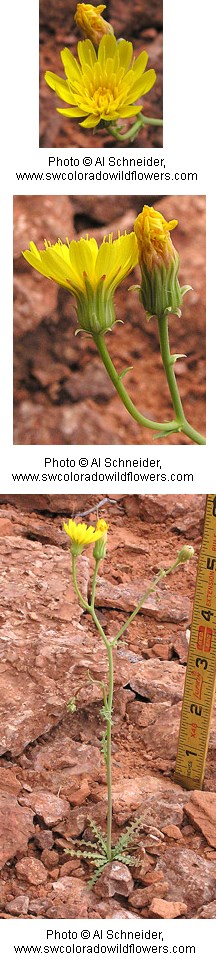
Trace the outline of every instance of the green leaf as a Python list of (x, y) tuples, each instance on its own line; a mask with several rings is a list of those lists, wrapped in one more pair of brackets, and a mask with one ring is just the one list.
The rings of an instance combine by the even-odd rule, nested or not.
[(183, 358), (187, 358), (187, 355), (185, 354), (173, 354), (170, 358), (170, 364), (173, 365), (174, 365), (177, 360)]
[(133, 366), (127, 366), (127, 367), (123, 369), (119, 375), (119, 379), (123, 380), (124, 376), (131, 370), (133, 369)]
[(67, 710), (72, 713), (74, 713), (75, 712), (77, 707), (76, 706), (76, 697), (73, 696), (69, 701), (67, 704)]
[(93, 819), (88, 817), (87, 819), (89, 825), (93, 831), (95, 835), (96, 839), (101, 846), (103, 850), (103, 853), (107, 854), (107, 844), (102, 829), (97, 825)]
[(159, 433), (154, 435), (153, 438), (153, 439), (157, 439), (166, 437), (175, 433), (181, 432), (181, 428), (179, 428), (177, 427), (172, 430), (159, 432)]

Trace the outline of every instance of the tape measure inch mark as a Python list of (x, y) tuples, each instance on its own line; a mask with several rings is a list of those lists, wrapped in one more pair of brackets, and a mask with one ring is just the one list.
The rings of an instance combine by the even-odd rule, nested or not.
[(215, 643), (216, 615), (215, 579), (216, 569), (216, 495), (207, 495), (203, 537), (199, 558), (189, 647), (177, 755), (174, 779), (188, 789), (202, 789), (207, 754), (215, 686), (215, 663), (216, 647)]

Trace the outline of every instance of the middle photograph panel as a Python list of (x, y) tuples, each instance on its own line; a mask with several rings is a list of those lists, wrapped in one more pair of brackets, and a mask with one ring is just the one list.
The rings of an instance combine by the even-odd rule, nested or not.
[(14, 444), (24, 444), (205, 444), (205, 196), (38, 196), (16, 196), (14, 200)]

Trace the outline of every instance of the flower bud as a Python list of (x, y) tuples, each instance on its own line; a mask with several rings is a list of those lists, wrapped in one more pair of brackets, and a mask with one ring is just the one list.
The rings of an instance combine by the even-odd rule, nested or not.
[(194, 555), (194, 549), (193, 547), (189, 545), (185, 545), (179, 552), (177, 558), (178, 563), (183, 563), (191, 559)]
[(84, 37), (91, 40), (95, 47), (98, 47), (101, 39), (105, 34), (113, 34), (113, 29), (111, 25), (102, 18), (101, 14), (106, 9), (106, 5), (99, 5), (96, 7), (91, 4), (85, 3), (78, 3), (77, 6), (74, 18), (77, 25), (82, 32)]
[(104, 519), (99, 519), (96, 524), (96, 528), (97, 532), (101, 531), (101, 536), (96, 542), (93, 549), (93, 555), (96, 561), (102, 560), (106, 557), (107, 537), (108, 528), (109, 526)]
[(179, 315), (183, 297), (185, 292), (192, 287), (180, 287), (178, 276), (180, 258), (172, 242), (170, 233), (178, 224), (176, 219), (167, 222), (161, 213), (146, 204), (134, 223), (134, 228), (138, 244), (139, 260), (142, 276), (142, 282), (140, 290), (140, 297), (149, 318), (154, 315), (159, 318), (170, 311)]

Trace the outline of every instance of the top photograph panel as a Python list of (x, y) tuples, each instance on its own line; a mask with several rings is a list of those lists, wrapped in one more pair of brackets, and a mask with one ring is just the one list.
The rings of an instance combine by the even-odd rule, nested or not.
[(136, 0), (110, 0), (105, 4), (78, 3), (73, 0), (40, 0), (40, 127), (39, 146), (48, 148), (71, 147), (77, 148), (122, 146), (151, 147), (162, 147), (163, 141), (162, 67), (163, 55), (163, 0)]

